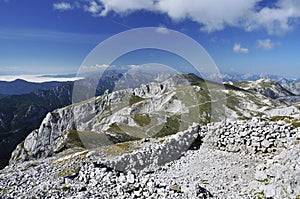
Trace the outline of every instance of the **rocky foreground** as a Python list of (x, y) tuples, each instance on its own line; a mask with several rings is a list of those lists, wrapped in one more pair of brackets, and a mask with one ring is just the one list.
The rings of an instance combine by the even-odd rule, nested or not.
[(13, 164), (0, 171), (0, 198), (7, 198), (279, 198), (300, 199), (300, 128), (296, 129), (284, 122), (269, 122), (253, 120), (248, 122), (240, 121), (226, 121), (200, 126), (195, 124), (187, 130), (168, 137), (158, 138), (146, 138), (141, 140), (124, 143), (113, 146), (70, 153), (65, 152), (52, 157)]

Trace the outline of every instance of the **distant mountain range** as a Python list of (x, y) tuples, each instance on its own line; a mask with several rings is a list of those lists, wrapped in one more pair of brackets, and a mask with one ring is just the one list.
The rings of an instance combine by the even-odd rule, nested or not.
[[(17, 79), (15, 80), (10, 82), (6, 81), (0, 81), (0, 94), (5, 95), (17, 95), (29, 93), (38, 90), (45, 90), (49, 89), (65, 84), (64, 82), (51, 82), (37, 83), (29, 82), (21, 79)], [(1, 99), (1, 95), (0, 97)]]
[[(239, 82), (252, 81), (256, 81), (262, 79), (268, 80), (279, 83), (281, 87), (285, 88), (287, 90), (295, 95), (300, 95), (300, 79), (293, 79), (285, 78), (281, 76), (273, 75), (259, 75), (245, 74), (239, 75), (223, 74), (219, 74), (217, 75), (215, 74), (208, 77), (210, 79), (220, 79), (224, 82)], [(298, 98), (296, 97), (292, 98), (294, 99)]]

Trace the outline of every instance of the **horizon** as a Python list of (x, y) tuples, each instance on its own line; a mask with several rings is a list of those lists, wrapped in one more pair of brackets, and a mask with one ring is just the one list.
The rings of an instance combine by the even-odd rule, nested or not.
[[(85, 78), (86, 77), (82, 77), (75, 75), (77, 74), (27, 74), (23, 75), (21, 74), (19, 75), (0, 75), (0, 82), (13, 82), (17, 80), (21, 80), (33, 83), (37, 83), (56, 82), (62, 82), (75, 81), (80, 80)], [(216, 75), (222, 75), (221, 79), (223, 83), (224, 82), (228, 81), (226, 80), (235, 81), (240, 81), (253, 80), (255, 81), (259, 79), (269, 78), (273, 81), (283, 79), (298, 81), (300, 78), (294, 77), (287, 77), (278, 75), (268, 74), (255, 74), (247, 73), (243, 74), (229, 73), (221, 73)], [(200, 74), (191, 73), (196, 75), (202, 78)], [(236, 78), (240, 78), (240, 80), (235, 80)], [(189, 74), (187, 73), (179, 73), (182, 74)], [(120, 74), (125, 74), (121, 72), (120, 72)], [(157, 74), (161, 74), (159, 73), (154, 73)]]
[[(144, 27), (156, 27), (163, 35), (167, 29), (178, 31), (193, 39), (202, 46), (217, 65), (222, 74), (232, 74), (277, 75), (292, 79), (300, 77), (300, 62), (298, 54), (300, 50), (300, 40), (298, 36), (300, 32), (299, 20), (300, 16), (300, 4), (295, 0), (258, 0), (248, 1), (228, 0), (220, 6), (217, 0), (213, 2), (209, 1), (196, 2), (189, 0), (184, 2), (178, 1), (172, 3), (168, 1), (132, 1), (127, 5), (119, 1), (112, 2), (101, 0), (87, 2), (82, 0), (76, 1), (65, 0), (57, 1), (47, 0), (42, 2), (37, 0), (22, 1), (10, 0), (0, 0), (0, 18), (5, 19), (0, 21), (0, 60), (1, 75), (64, 74), (73, 74), (77, 72), (87, 56), (98, 44), (115, 35), (132, 29)], [(120, 61), (118, 65), (141, 65), (154, 58), (159, 62), (172, 66), (183, 63), (177, 59), (162, 52), (144, 50), (131, 53)], [(108, 64), (99, 62), (99, 65)], [(181, 68), (188, 67), (182, 64)]]

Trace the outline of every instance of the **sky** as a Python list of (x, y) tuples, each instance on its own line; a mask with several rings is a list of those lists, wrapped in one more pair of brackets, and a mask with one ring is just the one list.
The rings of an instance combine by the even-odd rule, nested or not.
[[(291, 78), (300, 78), (300, 0), (126, 0), (0, 0), (0, 75), (41, 74), (65, 74), (76, 73), (88, 54), (100, 43), (116, 34), (136, 28), (149, 27), (167, 28), (178, 31), (190, 37), (202, 45), (214, 61), (222, 73), (237, 74), (267, 74), (278, 75)], [(135, 56), (130, 54), (115, 62), (120, 65), (138, 65), (153, 61), (153, 56), (159, 62), (173, 58), (161, 52), (145, 50), (144, 52), (137, 52)]]

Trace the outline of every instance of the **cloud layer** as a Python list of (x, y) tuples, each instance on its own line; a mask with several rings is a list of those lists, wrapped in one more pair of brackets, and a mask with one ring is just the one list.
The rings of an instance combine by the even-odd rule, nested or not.
[(235, 53), (248, 54), (249, 53), (249, 49), (247, 48), (241, 47), (241, 45), (239, 44), (235, 44), (233, 48), (233, 52)]
[(270, 40), (271, 39), (266, 39), (264, 40), (258, 40), (257, 43), (258, 48), (260, 48), (264, 50), (269, 50), (267, 51), (274, 49), (274, 47), (280, 45), (280, 43), (276, 43)]
[[(198, 23), (202, 31), (210, 32), (214, 31), (221, 30), (228, 26), (242, 28), (247, 31), (252, 31), (260, 29), (264, 29), (269, 34), (283, 34), (288, 31), (292, 30), (299, 20), (300, 16), (300, 0), (278, 0), (270, 6), (261, 7), (260, 3), (262, 0), (195, 0), (130, 0), (126, 1), (122, 0), (93, 0), (91, 1), (81, 0), (80, 7), (96, 16), (106, 16), (110, 11), (121, 15), (141, 10), (146, 10), (158, 13), (166, 14), (174, 21), (179, 21), (188, 19)], [(55, 9), (63, 10), (72, 9), (74, 6), (68, 3), (62, 2), (54, 5)]]
[(60, 2), (62, 3), (55, 3), (53, 4), (53, 8), (56, 10), (69, 10), (73, 9), (73, 7), (70, 3), (64, 2)]

